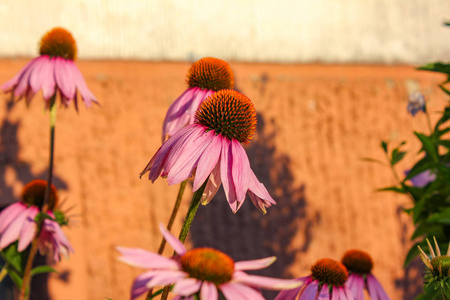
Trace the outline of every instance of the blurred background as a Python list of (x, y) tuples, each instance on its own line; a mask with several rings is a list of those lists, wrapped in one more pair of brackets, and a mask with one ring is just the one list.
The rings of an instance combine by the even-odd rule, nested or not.
[[(450, 18), (450, 2), (445, 0), (376, 0), (258, 1), (254, 0), (196, 1), (40, 0), (1, 0), (0, 8), (0, 83), (7, 81), (37, 54), (40, 38), (53, 27), (60, 26), (72, 31), (78, 46), (78, 66), (101, 105), (88, 109), (59, 108), (56, 129), (55, 184), (68, 207), (75, 205), (74, 224), (65, 230), (75, 249), (75, 254), (55, 267), (60, 273), (40, 277), (43, 288), (37, 299), (127, 299), (133, 278), (142, 272), (117, 261), (116, 246), (139, 247), (156, 252), (161, 239), (157, 224), (167, 223), (178, 189), (159, 178), (154, 184), (137, 176), (160, 146), (162, 122), (168, 107), (187, 88), (186, 75), (191, 63), (205, 56), (212, 56), (228, 61), (235, 74), (237, 89), (253, 100), (258, 113), (257, 134), (246, 149), (254, 172), (278, 203), (263, 217), (248, 200), (234, 216), (230, 210), (221, 189), (210, 205), (200, 207), (188, 241), (188, 247), (211, 246), (222, 250), (238, 261), (277, 255), (278, 261), (259, 275), (288, 278), (308, 275), (311, 264), (323, 257), (339, 259), (347, 249), (358, 248), (371, 254), (375, 263), (374, 272), (392, 299), (412, 299), (421, 290), (422, 266), (417, 260), (407, 269), (402, 268), (413, 228), (411, 220), (402, 210), (411, 206), (407, 198), (388, 193), (376, 193), (375, 189), (396, 184), (389, 168), (362, 161), (363, 156), (384, 160), (379, 141), (386, 138), (394, 145), (408, 139), (406, 150), (412, 151), (398, 167), (400, 174), (411, 165), (419, 148), (411, 131), (427, 131), (425, 115), (411, 116), (406, 110), (409, 93), (419, 91), (425, 95), (431, 112), (441, 110), (448, 101), (436, 85), (446, 79), (441, 75), (414, 70), (420, 64), (441, 60), (446, 61), (450, 52), (450, 29), (442, 24)], [(37, 94), (28, 109), (23, 101), (12, 103), (8, 95), (2, 94), (0, 105), (0, 201), (2, 207), (17, 200), (24, 185), (34, 178), (46, 178), (49, 144), (48, 119), (41, 96)], [(181, 210), (173, 232), (178, 233), (192, 194), (189, 186), (185, 193)], [(272, 299), (276, 293), (266, 292), (267, 299)]]

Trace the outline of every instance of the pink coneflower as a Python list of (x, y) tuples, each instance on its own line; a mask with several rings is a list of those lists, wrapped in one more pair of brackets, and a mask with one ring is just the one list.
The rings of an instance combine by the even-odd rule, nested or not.
[[(35, 220), (43, 204), (47, 182), (43, 180), (33, 180), (24, 187), (22, 194), (22, 201), (10, 205), (0, 213), (0, 250), (1, 250), (18, 240), (18, 251), (21, 252), (27, 248), (35, 236), (37, 228), (37, 224)], [(74, 252), (67, 238), (62, 231), (59, 223), (50, 219), (45, 219), (40, 233), (38, 246), (41, 253), (52, 253), (54, 261), (59, 261), (62, 255), (67, 256), (69, 252)], [(54, 208), (55, 210), (58, 200), (58, 195), (55, 187), (51, 184), (50, 196), (47, 213), (51, 218), (55, 219)]]
[(348, 277), (348, 271), (342, 263), (331, 259), (326, 258), (318, 261), (311, 267), (311, 275), (296, 279), (304, 284), (298, 288), (282, 291), (278, 295), (274, 300), (312, 300), (316, 299), (327, 300), (353, 300), (354, 298), (351, 291), (344, 285)]
[(162, 137), (163, 142), (168, 138), (187, 125), (194, 123), (194, 115), (199, 105), (209, 96), (218, 90), (234, 88), (234, 76), (232, 71), (228, 64), (224, 61), (216, 58), (207, 57), (199, 60), (194, 63), (189, 70), (187, 76), (188, 89), (172, 103), (168, 110), (163, 124)]
[(77, 50), (75, 41), (71, 33), (62, 28), (55, 28), (44, 35), (40, 43), (39, 56), (27, 64), (17, 75), (0, 87), (5, 92), (13, 92), (13, 97), (19, 100), (24, 96), (28, 105), (36, 93), (42, 89), (43, 97), (48, 108), (52, 104), (48, 101), (58, 93), (60, 94), (62, 104), (66, 106), (74, 99), (75, 108), (77, 108), (77, 89), (81, 96), (84, 102), (87, 107), (91, 106), (91, 102), (98, 103), (94, 96), (88, 88), (80, 72), (74, 62)]
[(149, 171), (149, 179), (154, 182), (160, 175), (167, 178), (169, 185), (180, 183), (195, 174), (193, 186), (193, 191), (197, 190), (207, 181), (201, 201), (205, 206), (213, 197), (222, 183), (229, 204), (233, 212), (237, 211), (244, 202), (247, 191), (253, 203), (262, 213), (266, 213), (266, 207), (276, 204), (267, 191), (263, 184), (258, 181), (250, 166), (248, 158), (241, 144), (248, 144), (255, 131), (256, 123), (256, 113), (252, 101), (241, 93), (231, 90), (222, 90), (209, 96), (199, 107), (195, 115), (195, 123), (185, 127), (176, 133), (164, 143), (156, 153), (142, 172), (140, 176)]
[(373, 261), (369, 254), (360, 250), (353, 249), (346, 252), (341, 260), (348, 270), (350, 274), (346, 284), (352, 292), (355, 297), (355, 300), (364, 300), (364, 289), (367, 290), (372, 300), (390, 300), (386, 293), (379, 282), (371, 272), (373, 267)]
[(257, 288), (278, 290), (297, 287), (301, 283), (295, 280), (286, 280), (245, 274), (243, 270), (258, 270), (269, 266), (275, 261), (276, 257), (271, 257), (255, 260), (235, 262), (223, 252), (210, 248), (198, 248), (188, 251), (182, 243), (172, 235), (160, 223), (160, 229), (165, 239), (173, 248), (177, 255), (172, 258), (167, 258), (155, 253), (149, 252), (142, 249), (118, 247), (117, 249), (123, 256), (118, 258), (127, 264), (150, 270), (137, 277), (134, 281), (131, 292), (131, 299), (134, 299), (154, 287), (174, 284), (172, 292), (178, 296), (174, 299), (188, 299), (195, 294), (199, 295), (200, 299), (211, 300), (219, 300), (219, 290), (227, 299), (240, 300), (250, 299), (254, 300), (264, 299)]

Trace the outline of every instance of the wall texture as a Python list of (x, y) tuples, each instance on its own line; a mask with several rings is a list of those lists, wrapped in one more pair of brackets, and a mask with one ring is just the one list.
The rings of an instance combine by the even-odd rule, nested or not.
[(450, 51), (450, 29), (442, 26), (443, 21), (449, 18), (450, 2), (446, 0), (363, 0), (318, 0), (312, 1), (300, 0), (218, 0), (214, 1), (192, 0), (138, 0), (132, 1), (110, 0), (40, 0), (1, 0), (0, 5), (0, 27), (2, 31), (0, 38), (0, 57), (35, 56), (40, 37), (52, 27), (62, 26), (72, 31), (79, 44), (79, 54), (80, 58), (194, 61), (205, 56), (212, 56), (234, 61), (287, 62), (374, 63), (410, 63), (415, 64), (436, 60), (446, 60)]
[[(277, 65), (232, 63), (238, 89), (253, 100), (258, 113), (257, 133), (251, 144), (246, 148), (252, 168), (278, 203), (263, 217), (248, 199), (236, 215), (232, 215), (221, 190), (209, 205), (200, 207), (188, 242), (189, 246), (215, 246), (238, 260), (253, 259), (274, 255), (279, 258), (274, 265), (260, 274), (289, 278), (308, 274), (310, 265), (322, 257), (338, 259), (349, 248), (359, 248), (371, 253), (375, 262), (374, 271), (392, 298), (408, 300), (421, 288), (420, 262), (405, 270), (401, 266), (411, 242), (412, 223), (402, 210), (410, 205), (408, 199), (388, 193), (375, 193), (375, 189), (394, 184), (394, 179), (388, 168), (362, 161), (362, 157), (384, 158), (379, 145), (381, 139), (388, 139), (394, 144), (408, 139), (407, 149), (414, 153), (419, 149), (411, 130), (426, 131), (426, 119), (420, 114), (413, 118), (406, 111), (408, 93), (419, 88), (429, 100), (430, 111), (439, 111), (445, 104), (444, 97), (435, 85), (445, 79), (436, 74), (416, 71), (411, 67), (292, 65)], [(58, 110), (56, 134), (55, 181), (67, 208), (75, 204), (73, 226), (65, 229), (76, 251), (69, 259), (56, 266), (60, 273), (50, 275), (48, 296), (54, 300), (127, 299), (133, 278), (142, 271), (117, 261), (116, 246), (139, 247), (155, 251), (161, 239), (157, 227), (159, 222), (167, 222), (178, 188), (159, 178), (154, 184), (138, 175), (159, 147), (162, 121), (169, 104), (186, 89), (185, 77), (189, 63), (157, 63), (110, 61), (80, 61), (78, 65), (102, 106), (87, 110), (81, 106), (79, 114), (72, 108)], [(37, 95), (28, 109), (23, 101), (10, 104), (8, 95), (0, 95), (0, 110), (0, 199), (3, 204), (17, 199), (24, 184), (35, 178), (45, 178), (48, 158), (48, 113), (44, 112), (42, 99)], [(27, 60), (0, 60), (0, 82), (6, 81), (25, 64)], [(399, 173), (409, 167), (415, 156), (410, 153), (398, 168)], [(181, 216), (185, 213), (192, 193), (188, 186), (182, 205)], [(179, 232), (181, 217), (177, 220), (174, 232)], [(269, 300), (274, 293), (266, 293)]]

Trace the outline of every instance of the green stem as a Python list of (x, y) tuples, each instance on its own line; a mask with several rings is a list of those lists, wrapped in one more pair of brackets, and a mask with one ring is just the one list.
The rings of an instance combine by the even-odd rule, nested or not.
[[(393, 164), (392, 164), (390, 159), (388, 153), (385, 153), (387, 159), (389, 163), (389, 165), (391, 169), (395, 179), (397, 180), (398, 184), (404, 187), (404, 185), (402, 181), (398, 175), (395, 169)], [(415, 200), (413, 196), (411, 195), (409, 191), (405, 189), (405, 190), (408, 195), (414, 204)]]
[[(54, 149), (55, 128), (56, 120), (56, 107), (55, 103), (56, 97), (56, 93), (50, 100), (50, 146), (49, 165), (47, 177), (47, 186), (45, 192), (43, 205), (41, 209), (42, 212), (47, 212), (50, 195), (50, 191), (53, 171)], [(20, 296), (20, 300), (28, 300), (29, 293), (28, 292), (31, 280), (31, 271), (34, 259), (37, 252), (38, 247), (38, 242), (41, 229), (45, 218), (42, 218), (37, 225), (37, 228), (35, 236), (32, 242), (25, 269), (24, 274), (21, 290)]]
[(8, 272), (8, 263), (5, 263), (0, 272), (0, 283), (1, 283), (7, 274)]
[[(194, 194), (191, 202), (185, 219), (178, 238), (182, 243), (184, 243), (191, 227), (194, 218), (201, 201), (202, 196), (206, 186), (208, 179), (205, 182)], [(166, 286), (164, 289), (161, 299), (162, 300), (167, 300), (168, 295), (170, 290), (170, 286)], [(146, 297), (148, 298), (146, 299), (152, 299), (150, 298)]]
[[(167, 230), (170, 231), (172, 227), (177, 214), (179, 209), (184, 191), (186, 186), (187, 180), (187, 179), (181, 183), (180, 186), (176, 201), (171, 214), (168, 225), (167, 226)], [(160, 245), (158, 252), (158, 254), (162, 254), (164, 250), (166, 244), (166, 240), (163, 238)]]

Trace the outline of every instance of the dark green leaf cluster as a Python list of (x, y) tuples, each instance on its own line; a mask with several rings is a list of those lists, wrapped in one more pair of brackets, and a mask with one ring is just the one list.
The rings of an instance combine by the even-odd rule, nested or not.
[(435, 275), (428, 269), (424, 278), (425, 290), (426, 291), (439, 291), (439, 293), (440, 297), (446, 299), (450, 299), (450, 278), (448, 275), (444, 276), (437, 276)]

